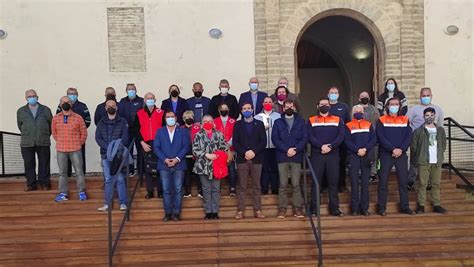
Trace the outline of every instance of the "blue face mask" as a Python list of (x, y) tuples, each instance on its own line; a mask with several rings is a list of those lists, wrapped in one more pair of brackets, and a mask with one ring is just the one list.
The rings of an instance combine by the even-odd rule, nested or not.
[(68, 97), (73, 103), (77, 101), (78, 97), (77, 95), (71, 94), (66, 95), (68, 96)]
[(393, 114), (397, 114), (399, 110), (399, 106), (390, 106), (389, 109), (389, 113)]
[(339, 96), (338, 94), (332, 93), (328, 95), (329, 100), (332, 101), (337, 101)]
[(364, 118), (364, 114), (360, 112), (356, 112), (355, 114), (354, 112), (354, 118), (357, 120), (362, 120)]
[(258, 91), (258, 83), (251, 83), (249, 84), (250, 90), (256, 91), (257, 89)]
[(175, 126), (176, 122), (175, 118), (173, 117), (168, 117), (170, 118), (166, 118), (166, 124), (169, 126)]
[(28, 104), (32, 106), (35, 106), (37, 104), (38, 100), (38, 98), (36, 97), (28, 97), (27, 100)]
[(151, 107), (155, 105), (155, 100), (153, 99), (146, 99), (146, 105), (149, 107)]
[(395, 88), (395, 84), (387, 84), (387, 86), (386, 87), (389, 92), (394, 92)]
[(248, 118), (252, 117), (252, 111), (247, 111), (249, 110), (242, 112), (242, 115), (245, 117), (243, 118)]
[(136, 91), (134, 90), (128, 90), (127, 93), (128, 97), (131, 99), (135, 98), (136, 96)]
[(425, 97), (421, 97), (421, 103), (424, 105), (429, 105), (431, 102), (431, 97), (427, 96)]

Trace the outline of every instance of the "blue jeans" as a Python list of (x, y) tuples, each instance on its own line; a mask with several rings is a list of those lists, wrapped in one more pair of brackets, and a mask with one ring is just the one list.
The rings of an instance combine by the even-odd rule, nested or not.
[(184, 171), (178, 171), (173, 168), (169, 168), (171, 169), (164, 171), (160, 170), (160, 175), (162, 184), (163, 192), (163, 201), (164, 209), (166, 214), (174, 214), (179, 215), (181, 211), (182, 205), (182, 195), (183, 197), (182, 187), (184, 179)]
[(104, 159), (102, 160), (103, 168), (103, 172), (105, 179), (105, 203), (111, 205), (113, 201), (113, 197), (115, 185), (116, 183), (119, 199), (119, 204), (127, 204), (127, 192), (125, 176), (124, 172), (119, 172), (113, 176), (110, 175), (110, 161)]

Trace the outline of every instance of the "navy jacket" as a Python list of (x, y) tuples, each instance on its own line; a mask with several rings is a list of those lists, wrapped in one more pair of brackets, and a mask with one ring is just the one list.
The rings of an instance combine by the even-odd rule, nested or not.
[(412, 137), (412, 132), (407, 116), (401, 116), (393, 117), (386, 115), (384, 115), (377, 120), (376, 129), (377, 139), (379, 143), (379, 153), (385, 153), (392, 154), (392, 151), (397, 148), (402, 150), (404, 154), (410, 145)]
[(339, 148), (344, 140), (345, 132), (344, 127), (345, 127), (340, 117), (331, 115), (326, 116), (328, 117), (317, 116), (309, 117), (308, 130), (309, 140), (312, 146), (312, 155), (316, 154), (321, 153), (321, 149), (322, 145), (326, 144), (330, 144), (332, 149), (330, 153), (334, 153), (339, 151)]
[(107, 115), (107, 112), (105, 108), (105, 102), (98, 104), (95, 111), (94, 118), (94, 122), (96, 126), (97, 126), (100, 120)]
[[(256, 105), (257, 106), (253, 107), (254, 111), (254, 114), (258, 114), (262, 112), (263, 106), (263, 102), (265, 97), (268, 97), (268, 94), (264, 92), (258, 91), (257, 94), (257, 98)], [(252, 92), (248, 91), (241, 94), (239, 100), (239, 110), (241, 109), (244, 103), (252, 103), (253, 106), (253, 103), (251, 93)]]
[[(207, 115), (209, 114), (209, 108), (211, 101), (209, 98), (203, 96), (200, 98), (192, 97), (187, 99), (187, 103), (190, 111), (191, 109), (194, 113), (194, 118), (196, 122), (201, 122), (202, 118), (202, 116)], [(201, 104), (202, 106), (202, 114), (203, 115), (199, 118), (196, 117), (198, 108), (196, 108), (196, 104)]]
[(158, 158), (157, 169), (161, 171), (170, 171), (171, 169), (164, 163), (165, 159), (172, 159), (178, 157), (180, 161), (174, 168), (178, 171), (183, 171), (187, 169), (186, 160), (185, 158), (188, 153), (190, 149), (190, 142), (189, 133), (186, 129), (179, 127), (175, 127), (173, 139), (173, 142), (171, 143), (168, 131), (168, 127), (161, 127), (157, 132), (153, 144), (153, 151)]
[(131, 100), (127, 97), (122, 98), (119, 103), (118, 106), (118, 114), (123, 118), (125, 118), (129, 125), (134, 125), (134, 123), (136, 118), (136, 114), (139, 109), (143, 108), (144, 104), (144, 99), (138, 96), (137, 96), (132, 100)]
[[(85, 123), (87, 128), (90, 126), (91, 122), (91, 118), (90, 113), (86, 104), (78, 100), (71, 106), (72, 111), (80, 115), (83, 119)], [(57, 114), (63, 111), (60, 105), (58, 105), (56, 112), (56, 114)]]
[(209, 112), (212, 117), (215, 118), (219, 117), (220, 115), (218, 111), (218, 106), (223, 103), (226, 103), (229, 108), (229, 116), (234, 119), (236, 120), (239, 116), (240, 112), (240, 109), (238, 104), (237, 99), (234, 95), (230, 94), (229, 94), (224, 97), (220, 94), (219, 94), (212, 97), (209, 109)]
[[(189, 110), (188, 104), (186, 100), (184, 98), (178, 97), (178, 99), (175, 113), (177, 117), (177, 121), (179, 125), (184, 125), (184, 121), (182, 117), (184, 112), (188, 110)], [(173, 108), (171, 98), (170, 98), (163, 100), (161, 105), (161, 109), (165, 111), (173, 111)], [(165, 118), (165, 116), (162, 117)]]
[(376, 136), (373, 125), (369, 121), (363, 120), (354, 120), (346, 124), (345, 133), (345, 139), (344, 141), (347, 148), (349, 154), (353, 154), (357, 155), (359, 149), (366, 148), (368, 152), (373, 149), (376, 143)]
[[(304, 150), (308, 141), (308, 137), (307, 130), (305, 122), (303, 118), (296, 114), (294, 116), (294, 121), (291, 130), (289, 130), (289, 127), (283, 115), (283, 117), (275, 121), (272, 132), (272, 141), (276, 148), (276, 161), (279, 163), (290, 162), (294, 162), (301, 163), (303, 160), (303, 156)], [(292, 157), (288, 157), (287, 154), (288, 148), (296, 147), (297, 154)]]
[(334, 115), (339, 117), (342, 119), (344, 124), (350, 121), (351, 121), (351, 117), (349, 107), (348, 105), (342, 102), (338, 102), (335, 104), (331, 104), (329, 113), (332, 115)]
[(126, 120), (118, 115), (112, 120), (109, 119), (108, 116), (103, 117), (98, 123), (95, 134), (95, 139), (100, 148), (101, 159), (105, 159), (106, 157), (107, 149), (109, 144), (114, 140), (121, 138), (123, 145), (127, 146), (129, 145), (128, 140), (129, 137), (128, 132), (128, 125)]
[(246, 122), (242, 120), (237, 121), (234, 126), (233, 138), (232, 140), (234, 149), (237, 153), (237, 163), (244, 163), (248, 160), (245, 159), (245, 152), (252, 149), (255, 154), (255, 156), (251, 161), (256, 164), (262, 164), (263, 162), (264, 152), (267, 144), (267, 140), (265, 128), (263, 122), (254, 119), (251, 123), (253, 128), (251, 134), (248, 134), (246, 127)]

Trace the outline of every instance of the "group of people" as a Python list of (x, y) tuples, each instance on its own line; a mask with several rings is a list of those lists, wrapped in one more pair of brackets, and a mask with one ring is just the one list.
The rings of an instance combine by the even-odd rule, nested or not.
[[(422, 88), (420, 92), (420, 104), (409, 108), (405, 96), (399, 89), (394, 79), (388, 79), (375, 107), (371, 104), (369, 92), (359, 93), (359, 103), (352, 108), (339, 100), (338, 87), (329, 87), (327, 95), (319, 99), (316, 105), (317, 114), (306, 120), (299, 114), (300, 107), (296, 96), (288, 90), (288, 79), (281, 78), (272, 96), (260, 91), (258, 79), (253, 76), (249, 81), (249, 91), (242, 93), (239, 99), (229, 93), (230, 83), (224, 79), (219, 82), (220, 93), (209, 99), (203, 95), (204, 89), (200, 82), (194, 83), (192, 89), (194, 96), (186, 100), (180, 96), (180, 88), (176, 85), (170, 85), (167, 97), (158, 107), (156, 97), (151, 91), (140, 97), (134, 84), (126, 84), (126, 96), (117, 102), (115, 89), (109, 86), (105, 91), (105, 101), (97, 106), (94, 117), (96, 126), (95, 139), (100, 148), (104, 178), (104, 204), (98, 211), (107, 211), (111, 205), (115, 189), (118, 193), (120, 210), (127, 210), (126, 169), (135, 170), (133, 158), (130, 152), (134, 145), (137, 152), (137, 170), (146, 180), (147, 200), (156, 196), (162, 198), (165, 214), (163, 221), (181, 221), (182, 198), (191, 197), (192, 181), (196, 182), (198, 197), (202, 198), (206, 219), (219, 219), (220, 180), (228, 177), (229, 195), (238, 197), (238, 205), (234, 219), (244, 219), (247, 189), (251, 188), (254, 217), (264, 218), (261, 207), (261, 195), (270, 193), (278, 195), (278, 218), (286, 218), (288, 203), (288, 182), (292, 187), (292, 216), (304, 218), (302, 191), (300, 183), (302, 165), (306, 148), (310, 144), (311, 162), (320, 185), (328, 190), (330, 215), (344, 216), (339, 207), (338, 193), (346, 191), (345, 181), (348, 162), (351, 185), (351, 215), (369, 215), (369, 181), (378, 175), (377, 213), (385, 217), (388, 192), (388, 178), (395, 165), (400, 199), (400, 212), (406, 214), (423, 213), (426, 202), (426, 190), (430, 189), (435, 212), (446, 213), (440, 205), (440, 188), (441, 166), (446, 145), (442, 109), (431, 103), (432, 93), (430, 88)], [(61, 97), (54, 117), (48, 107), (39, 103), (36, 91), (31, 89), (25, 92), (26, 105), (19, 108), (16, 116), (21, 135), (21, 148), (27, 181), (26, 191), (41, 189), (50, 191), (50, 134), (55, 139), (59, 172), (59, 192), (54, 201), (59, 202), (69, 199), (68, 181), (73, 167), (77, 177), (78, 200), (87, 200), (85, 180), (85, 143), (91, 119), (87, 106), (78, 100), (78, 89), (68, 88), (66, 96)], [(408, 191), (413, 189), (418, 172), (420, 182), (416, 212), (409, 208)], [(316, 187), (312, 185), (311, 208), (316, 209)], [(38, 176), (34, 164), (38, 155)], [(410, 167), (407, 154), (410, 150)]]

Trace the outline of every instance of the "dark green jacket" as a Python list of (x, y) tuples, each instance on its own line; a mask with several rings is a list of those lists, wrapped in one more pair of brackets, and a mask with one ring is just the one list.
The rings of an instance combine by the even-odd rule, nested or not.
[(52, 143), (50, 142), (51, 130), (52, 114), (50, 109), (46, 106), (42, 105), (38, 103), (38, 109), (35, 118), (29, 109), (28, 105), (23, 106), (17, 110), (17, 124), (21, 134), (21, 147), (48, 146)]
[[(410, 148), (410, 155), (414, 158), (417, 165), (426, 165), (430, 164), (429, 161), (429, 134), (427, 129), (423, 125), (414, 131), (412, 140)], [(444, 152), (446, 148), (446, 135), (443, 127), (437, 127), (437, 137), (436, 135), (437, 143), (437, 165), (441, 166), (444, 160)]]

